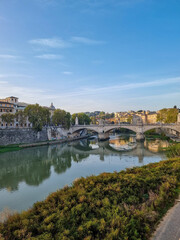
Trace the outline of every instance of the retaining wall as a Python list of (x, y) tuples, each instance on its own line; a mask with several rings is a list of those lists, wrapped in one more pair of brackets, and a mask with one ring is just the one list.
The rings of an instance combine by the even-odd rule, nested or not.
[(10, 128), (12, 129), (0, 129), (0, 145), (6, 146), (7, 145), (13, 144), (30, 143), (34, 143), (38, 142), (47, 141), (49, 140), (48, 137), (47, 129), (44, 129), (40, 132), (38, 132), (34, 130), (31, 128), (18, 129), (14, 129)]

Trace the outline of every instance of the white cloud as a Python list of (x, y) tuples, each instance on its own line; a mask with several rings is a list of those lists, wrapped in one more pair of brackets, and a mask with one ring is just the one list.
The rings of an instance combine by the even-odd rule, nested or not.
[(167, 85), (175, 83), (180, 83), (180, 77), (175, 77), (177, 78), (160, 79), (160, 80), (145, 82), (134, 83), (126, 84), (113, 85), (102, 87), (97, 87), (95, 86), (91, 88), (87, 87), (82, 88), (78, 91), (70, 92), (64, 95), (64, 97), (82, 96), (85, 95), (95, 95), (99, 94), (110, 93), (120, 91), (126, 91), (134, 89), (144, 88), (162, 86)]
[(68, 71), (61, 72), (65, 75), (72, 75), (72, 72)]
[[(118, 111), (120, 107), (127, 110), (127, 103), (130, 108), (135, 108), (140, 103), (143, 109), (149, 104), (153, 109), (156, 103), (156, 109), (164, 107), (173, 102), (177, 102), (180, 97), (180, 93), (177, 84), (180, 83), (180, 77), (176, 78), (160, 79), (160, 80), (141, 83), (126, 84), (101, 87), (87, 88), (83, 87), (78, 90), (78, 85), (74, 91), (67, 89), (62, 90), (58, 89), (52, 89), (30, 88), (23, 86), (25, 85), (19, 86), (3, 80), (3, 78), (1, 82), (0, 80), (1, 98), (6, 97), (10, 95), (14, 95), (19, 97), (20, 101), (24, 101), (30, 103), (34, 103), (38, 102), (42, 105), (47, 105), (51, 102), (54, 102), (56, 106), (58, 106), (72, 112), (79, 111), (84, 111), (90, 109), (92, 110), (96, 108), (100, 107), (106, 111)], [(165, 95), (165, 92), (158, 94), (144, 96), (143, 89), (147, 89), (149, 87), (159, 87), (166, 85), (171, 85), (176, 84), (177, 88), (176, 92), (167, 92)], [(129, 91), (134, 89), (142, 89), (142, 95), (138, 95), (135, 90), (132, 98), (129, 94)], [(93, 100), (93, 103), (90, 103), (89, 99)], [(169, 102), (165, 100), (169, 99)], [(87, 96), (94, 96), (90, 97)]]
[(32, 76), (24, 74), (19, 74), (15, 73), (13, 74), (0, 74), (0, 78), (32, 78)]
[(43, 55), (34, 56), (37, 58), (49, 60), (59, 60), (63, 58), (63, 56), (62, 55), (50, 54), (41, 54)]
[(5, 81), (0, 81), (0, 84), (7, 84), (9, 82)]
[(60, 38), (40, 38), (38, 39), (34, 39), (29, 41), (30, 44), (31, 42), (31, 44), (43, 47), (56, 48), (65, 48), (70, 47), (70, 44), (69, 43), (65, 41)]
[(105, 42), (104, 41), (94, 40), (89, 38), (83, 37), (79, 37), (75, 36), (71, 38), (72, 43), (73, 42), (85, 44), (90, 45), (95, 45), (104, 44)]
[(6, 60), (4, 59), (10, 60), (19, 59), (19, 57), (14, 55), (4, 54), (0, 54), (0, 59)]

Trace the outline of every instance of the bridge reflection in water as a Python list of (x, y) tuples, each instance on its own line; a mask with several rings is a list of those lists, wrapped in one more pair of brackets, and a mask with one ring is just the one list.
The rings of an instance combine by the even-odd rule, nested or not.
[[(17, 210), (23, 210), (28, 208), (35, 202), (44, 199), (49, 193), (57, 190), (67, 184), (71, 184), (76, 177), (85, 177), (92, 174), (96, 175), (102, 172), (110, 172), (123, 170), (128, 167), (139, 166), (152, 162), (160, 161), (164, 156), (160, 153), (156, 153), (160, 150), (157, 146), (157, 152), (155, 152), (155, 146), (159, 143), (151, 142), (137, 143), (136, 148), (134, 148), (135, 144), (133, 137), (113, 137), (109, 141), (103, 142), (84, 140), (68, 144), (54, 145), (26, 149), (16, 152), (5, 153), (0, 155), (0, 212), (5, 206)], [(127, 146), (134, 149), (126, 151), (122, 151), (121, 146), (125, 148)], [(164, 146), (160, 140), (159, 144)]]

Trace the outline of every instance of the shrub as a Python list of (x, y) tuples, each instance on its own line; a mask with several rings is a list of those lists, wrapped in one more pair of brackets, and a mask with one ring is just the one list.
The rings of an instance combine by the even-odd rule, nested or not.
[(6, 240), (17, 239), (46, 239), (83, 240), (98, 239), (133, 240), (148, 239), (153, 231), (157, 223), (165, 212), (173, 203), (177, 195), (177, 190), (179, 186), (180, 178), (180, 158), (177, 158), (147, 165), (139, 168), (128, 169), (119, 173), (103, 173), (98, 176), (93, 176), (86, 178), (81, 178), (75, 181), (72, 187), (66, 187), (48, 196), (46, 200), (35, 204), (31, 209), (23, 213), (10, 216), (8, 220), (0, 225), (1, 238)]

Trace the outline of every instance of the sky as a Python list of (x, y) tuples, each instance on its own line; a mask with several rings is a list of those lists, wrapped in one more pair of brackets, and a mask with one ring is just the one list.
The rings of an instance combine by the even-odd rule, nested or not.
[(135, 110), (156, 110), (180, 105), (180, 0), (174, 0), (0, 0), (0, 99), (11, 95), (19, 97), (19, 101), (33, 104), (38, 103), (49, 107), (52, 101), (54, 106), (72, 112), (99, 111), (112, 112)]

